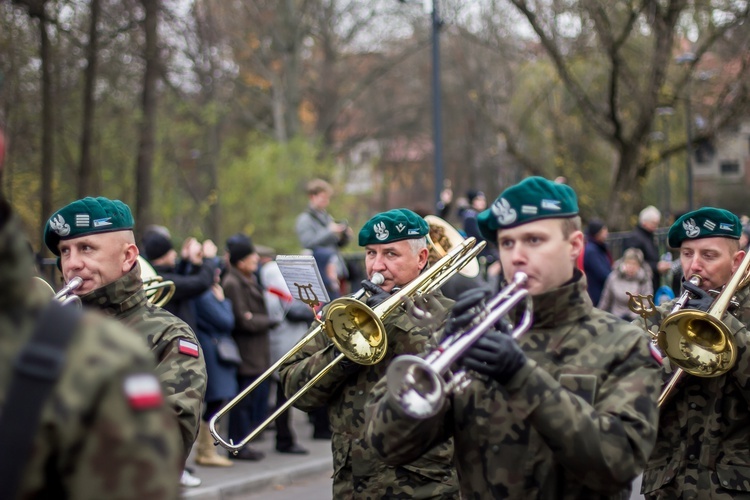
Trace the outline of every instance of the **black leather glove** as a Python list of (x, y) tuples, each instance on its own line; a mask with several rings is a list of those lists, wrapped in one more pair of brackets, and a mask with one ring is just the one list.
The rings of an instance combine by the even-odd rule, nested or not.
[(498, 330), (491, 330), (484, 335), (471, 346), (457, 362), (465, 368), (487, 376), (501, 384), (505, 384), (522, 368), (526, 361), (526, 357), (513, 338)]
[(477, 308), (492, 294), (491, 290), (487, 288), (475, 288), (462, 292), (458, 297), (458, 299), (451, 309), (450, 313), (445, 325), (445, 337), (449, 336), (467, 329), (468, 325), (477, 317)]
[(376, 285), (369, 280), (367, 279), (361, 281), (362, 287), (370, 294), (367, 298), (365, 302), (368, 307), (373, 308), (380, 304), (390, 297), (390, 294), (381, 288), (380, 286)]
[(714, 300), (714, 297), (694, 284), (687, 280), (684, 280), (682, 284), (684, 289), (689, 291), (692, 293), (692, 297), (687, 301), (685, 307), (689, 309), (695, 309), (706, 312), (710, 307)]

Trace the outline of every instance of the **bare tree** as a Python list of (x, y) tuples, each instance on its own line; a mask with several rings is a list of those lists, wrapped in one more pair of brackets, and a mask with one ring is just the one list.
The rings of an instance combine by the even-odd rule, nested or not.
[(98, 191), (98, 187), (96, 183), (96, 175), (93, 167), (91, 151), (94, 122), (95, 99), (94, 91), (97, 73), (98, 45), (99, 38), (98, 25), (101, 8), (100, 0), (90, 0), (90, 7), (89, 32), (87, 50), (87, 64), (84, 75), (85, 82), (83, 94), (83, 115), (81, 132), (80, 159), (78, 178), (78, 198), (90, 195)]
[(136, 231), (139, 240), (144, 228), (152, 222), (152, 176), (155, 147), (155, 124), (157, 108), (157, 83), (161, 72), (158, 42), (158, 19), (161, 9), (159, 0), (140, 0), (145, 12), (143, 22), (145, 38), (143, 53), (145, 64), (141, 105), (140, 133), (136, 169), (136, 201), (135, 205)]

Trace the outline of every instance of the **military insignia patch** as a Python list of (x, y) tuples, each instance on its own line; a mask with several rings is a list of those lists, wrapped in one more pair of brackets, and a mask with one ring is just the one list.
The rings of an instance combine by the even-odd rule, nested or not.
[(733, 231), (734, 229), (734, 224), (722, 223), (720, 225), (720, 230), (727, 231)]
[(389, 237), (389, 232), (386, 228), (385, 224), (382, 221), (373, 225), (373, 229), (376, 234), (377, 240), (383, 241)]
[(128, 376), (124, 381), (124, 392), (130, 407), (136, 410), (145, 410), (160, 407), (163, 402), (163, 398), (160, 384), (157, 378), (153, 374), (143, 373)]
[(712, 221), (707, 219), (704, 223), (703, 226), (710, 231), (712, 231), (715, 229), (716, 225), (717, 224)]
[(541, 208), (545, 210), (549, 210), (560, 211), (561, 209), (561, 202), (562, 201), (558, 200), (543, 199), (542, 201), (541, 199)]
[(400, 233), (404, 231), (403, 230), (407, 227), (402, 223), (400, 223), (395, 226), (396, 230)]
[(516, 210), (512, 208), (509, 202), (505, 198), (500, 198), (492, 204), (491, 210), (500, 225), (507, 225), (513, 223), (517, 218), (517, 214)]
[(80, 213), (82, 214), (76, 214), (75, 219), (75, 226), (78, 227), (89, 227), (90, 223), (90, 218), (89, 214), (85, 213)]
[(193, 357), (199, 357), (199, 350), (197, 344), (190, 341), (183, 339), (179, 339), (179, 352)]
[(66, 236), (70, 233), (71, 229), (69, 223), (68, 225), (62, 215), (58, 214), (58, 215), (49, 220), (51, 230), (62, 237)]
[(114, 223), (111, 222), (111, 217), (106, 217), (108, 218), (103, 218), (94, 220), (92, 225), (96, 228), (101, 227), (110, 226)]
[(685, 220), (682, 225), (685, 231), (687, 237), (692, 238), (697, 237), (700, 233), (700, 229), (695, 223), (694, 219)]

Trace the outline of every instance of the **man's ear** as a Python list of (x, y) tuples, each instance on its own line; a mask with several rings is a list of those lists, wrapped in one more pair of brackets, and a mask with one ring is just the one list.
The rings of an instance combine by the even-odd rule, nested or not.
[(418, 265), (421, 272), (425, 267), (427, 263), (429, 254), (429, 250), (426, 248), (421, 248), (418, 254)]
[(578, 230), (571, 233), (569, 239), (571, 246), (571, 257), (575, 262), (579, 257), (583, 251), (584, 247), (584, 237), (582, 231)]
[(746, 254), (746, 252), (742, 250), (738, 250), (735, 254), (733, 258), (732, 265), (732, 273), (734, 274), (737, 270), (742, 262)]
[(136, 261), (139, 254), (138, 247), (133, 243), (126, 243), (124, 251), (124, 260), (122, 266), (122, 270), (123, 274), (129, 272), (134, 266)]

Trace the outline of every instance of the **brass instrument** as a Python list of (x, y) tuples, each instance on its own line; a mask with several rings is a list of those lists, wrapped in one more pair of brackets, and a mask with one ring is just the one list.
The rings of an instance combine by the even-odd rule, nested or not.
[[(433, 215), (426, 215), (424, 218), (429, 227), (429, 235), (431, 244), (430, 249), (430, 263), (434, 263), (444, 256), (453, 248), (464, 240), (463, 236), (449, 223), (443, 219)], [(478, 259), (474, 256), (458, 273), (469, 278), (473, 278), (479, 275), (480, 269)]]
[(83, 282), (82, 278), (78, 277), (75, 277), (68, 282), (61, 290), (55, 293), (53, 288), (43, 279), (39, 277), (35, 277), (35, 286), (41, 286), (51, 294), (53, 299), (59, 301), (61, 305), (65, 306), (72, 305), (79, 308), (82, 306), (80, 298), (72, 292), (77, 288), (80, 287)]
[[(358, 299), (364, 295), (364, 291), (358, 292), (355, 297), (342, 297), (331, 302), (326, 310), (325, 318), (288, 352), (277, 361), (263, 374), (214, 415), (209, 422), (209, 429), (217, 443), (235, 454), (259, 434), (274, 420), (322, 378), (337, 364), (346, 358), (361, 365), (375, 365), (385, 357), (387, 346), (386, 334), (382, 319), (393, 313), (408, 298), (425, 295), (437, 289), (462, 268), (484, 248), (486, 242), (477, 242), (475, 238), (468, 238), (456, 246), (441, 259), (379, 305), (371, 309)], [(340, 354), (294, 394), (280, 407), (239, 443), (223, 440), (216, 428), (217, 422), (261, 383), (269, 377), (284, 363), (322, 332), (325, 333), (338, 350)]]
[(512, 338), (518, 338), (530, 328), (532, 319), (532, 302), (528, 290), (521, 288), (527, 282), (527, 274), (519, 272), (514, 275), (513, 281), (488, 302), (480, 321), (466, 332), (457, 332), (443, 340), (437, 348), (424, 358), (412, 355), (403, 355), (394, 359), (387, 371), (387, 390), (394, 399), (406, 413), (414, 418), (423, 419), (435, 415), (448, 395), (465, 389), (470, 380), (465, 371), (450, 373), (449, 368), (457, 360), (480, 338), (519, 304), (523, 301), (525, 307), (522, 317), (511, 333)]
[(150, 303), (159, 307), (163, 307), (172, 297), (175, 291), (175, 285), (173, 281), (169, 280), (165, 281), (162, 277), (158, 275), (154, 269), (145, 258), (140, 255), (136, 258), (140, 266), (141, 276), (143, 283), (143, 288)]
[(733, 334), (722, 321), (735, 293), (747, 280), (750, 267), (750, 253), (747, 253), (737, 270), (706, 312), (688, 309), (673, 310), (661, 323), (657, 337), (658, 346), (678, 369), (667, 384), (658, 399), (661, 406), (684, 373), (700, 377), (715, 377), (723, 375), (734, 366), (737, 356), (737, 350)]

